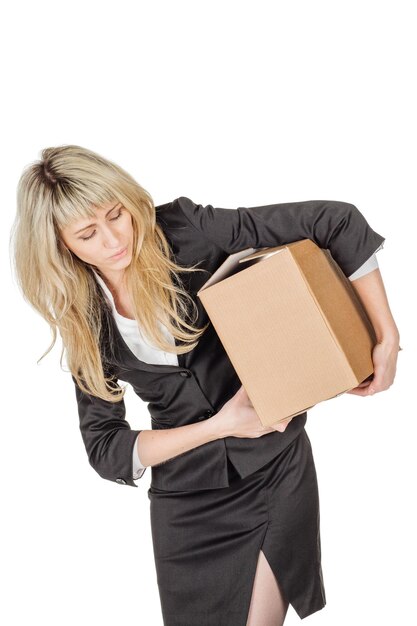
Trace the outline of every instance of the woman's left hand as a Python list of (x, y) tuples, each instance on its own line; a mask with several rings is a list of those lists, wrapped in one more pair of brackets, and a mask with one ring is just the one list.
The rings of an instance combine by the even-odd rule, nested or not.
[(396, 370), (399, 348), (399, 341), (395, 340), (383, 340), (375, 345), (372, 352), (372, 358), (374, 366), (373, 380), (366, 380), (356, 387), (346, 392), (354, 395), (367, 396), (386, 390), (392, 385), (396, 374)]

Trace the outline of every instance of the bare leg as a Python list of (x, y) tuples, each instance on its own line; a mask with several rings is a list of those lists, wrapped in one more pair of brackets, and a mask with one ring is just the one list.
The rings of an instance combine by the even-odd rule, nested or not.
[(281, 626), (284, 622), (289, 604), (284, 595), (262, 550), (260, 550), (255, 577), (248, 617), (246, 626)]

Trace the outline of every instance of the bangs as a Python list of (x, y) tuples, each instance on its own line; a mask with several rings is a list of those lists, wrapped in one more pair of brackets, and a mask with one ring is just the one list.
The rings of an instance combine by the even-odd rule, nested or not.
[(118, 202), (119, 200), (115, 195), (114, 191), (105, 188), (101, 185), (95, 185), (93, 180), (81, 188), (79, 182), (75, 183), (70, 183), (63, 181), (58, 181), (55, 187), (52, 199), (52, 211), (56, 224), (59, 229), (65, 228), (74, 221), (81, 219), (95, 218), (94, 208), (108, 202)]

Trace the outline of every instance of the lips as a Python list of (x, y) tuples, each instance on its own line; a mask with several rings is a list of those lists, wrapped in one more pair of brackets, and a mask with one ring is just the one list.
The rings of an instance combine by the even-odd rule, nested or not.
[(111, 256), (110, 258), (114, 258), (120, 255), (124, 252), (126, 251), (127, 247), (128, 246), (126, 246), (117, 253), (116, 254)]

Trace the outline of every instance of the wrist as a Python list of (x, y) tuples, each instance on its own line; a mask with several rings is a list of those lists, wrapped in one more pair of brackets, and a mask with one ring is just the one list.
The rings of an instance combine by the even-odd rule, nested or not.
[(376, 333), (377, 342), (392, 346), (399, 345), (400, 337), (398, 329), (395, 327), (386, 328), (378, 331)]
[(200, 424), (205, 428), (206, 432), (206, 436), (208, 437), (209, 441), (214, 441), (222, 438), (227, 435), (225, 435), (220, 432), (219, 426), (219, 422), (218, 417), (219, 413), (218, 412)]

